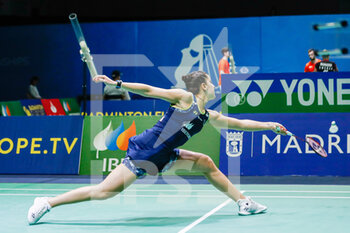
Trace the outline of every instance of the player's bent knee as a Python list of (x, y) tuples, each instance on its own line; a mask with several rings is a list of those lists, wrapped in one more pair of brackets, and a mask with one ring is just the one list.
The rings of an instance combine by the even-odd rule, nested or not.
[(208, 155), (202, 154), (199, 160), (200, 160), (200, 163), (203, 170), (203, 172), (211, 172), (217, 170), (217, 168), (214, 162), (213, 161)]
[(206, 156), (206, 162), (208, 166), (210, 169), (211, 170), (216, 170), (217, 168), (214, 162), (211, 158), (212, 157)]

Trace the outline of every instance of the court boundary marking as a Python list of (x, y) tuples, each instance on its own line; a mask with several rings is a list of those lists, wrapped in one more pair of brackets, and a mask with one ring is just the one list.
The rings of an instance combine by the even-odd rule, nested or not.
[[(350, 191), (344, 190), (337, 190), (333, 191), (327, 190), (247, 190), (244, 192), (261, 193), (350, 193)], [(210, 190), (188, 189), (176, 189), (172, 190), (154, 189), (126, 189), (125, 192), (132, 192), (136, 191), (149, 192), (221, 192), (217, 190), (216, 189)], [(40, 189), (32, 188), (34, 189), (26, 188), (0, 188), (0, 191), (70, 191), (75, 188), (69, 189), (49, 189), (51, 188), (45, 189)]]
[[(120, 194), (115, 197), (143, 197), (156, 198), (154, 197), (161, 198), (175, 198), (173, 197), (186, 198), (192, 197), (199, 198), (224, 198), (227, 196), (223, 195), (160, 195), (162, 194), (156, 195), (147, 195), (127, 194)], [(251, 197), (256, 198), (278, 198), (282, 199), (284, 198), (286, 199), (290, 198), (303, 199), (350, 199), (350, 196), (261, 196), (251, 195)], [(50, 196), (48, 197), (59, 195), (61, 194), (50, 193), (52, 194), (38, 194), (32, 193), (34, 194), (3, 193), (4, 194), (0, 194), (0, 196)]]
[[(160, 194), (154, 195), (145, 195), (139, 194), (141, 195), (135, 194), (120, 194), (116, 197), (120, 196), (125, 197), (162, 197), (166, 198), (167, 197), (171, 198), (178, 197), (192, 197), (213, 198), (222, 198), (227, 197), (223, 194), (224, 195), (175, 195), (177, 194), (171, 195), (164, 195)], [(274, 196), (268, 195), (270, 196), (264, 196), (250, 195), (251, 197), (258, 198), (300, 198), (304, 199), (317, 198), (325, 198), (325, 199), (329, 198), (340, 199), (338, 198), (345, 199), (350, 199), (350, 196)], [(53, 196), (59, 195), (61, 194), (53, 193), (48, 194), (40, 193), (41, 194), (35, 193), (28, 193), (24, 194), (18, 193), (0, 193), (0, 196), (50, 196), (48, 197)]]
[[(184, 233), (188, 231), (203, 221), (216, 212), (234, 200), (230, 199), (227, 199), (226, 201), (222, 203), (218, 206), (213, 209), (198, 219), (178, 232), (179, 233)], [(241, 191), (242, 195), (245, 191)]]
[(227, 199), (227, 200), (204, 215), (200, 218), (193, 222), (189, 225), (184, 228), (177, 233), (185, 233), (200, 223), (213, 214), (228, 204), (234, 200), (231, 199)]

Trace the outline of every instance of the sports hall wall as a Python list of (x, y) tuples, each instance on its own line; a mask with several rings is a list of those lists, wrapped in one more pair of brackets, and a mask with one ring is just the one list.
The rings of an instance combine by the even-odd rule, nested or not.
[[(98, 65), (98, 69), (105, 74), (109, 74), (114, 69), (122, 70), (124, 80), (148, 83), (162, 87), (183, 86), (180, 80), (181, 75), (192, 69), (201, 68), (210, 73), (215, 82), (217, 74), (216, 69), (211, 64), (222, 57), (220, 51), (223, 46), (229, 45), (232, 49), (239, 72), (246, 73), (269, 73), (302, 72), (305, 64), (308, 60), (307, 53), (308, 48), (323, 49), (348, 48), (350, 43), (350, 28), (316, 31), (312, 28), (314, 24), (346, 20), (350, 20), (350, 15), (315, 15), (308, 16), (255, 17), (241, 18), (182, 20), (131, 22), (91, 23), (82, 23), (82, 27), (85, 37)], [(0, 75), (4, 83), (0, 87), (0, 101), (24, 99), (30, 76), (38, 75), (41, 79), (38, 87), (43, 98), (75, 97), (80, 94), (83, 74), (83, 66), (78, 52), (79, 48), (67, 16), (67, 24), (41, 25), (0, 27)], [(337, 63), (340, 71), (347, 71), (350, 67), (349, 61), (345, 55), (330, 58)]]
[[(349, 28), (315, 31), (312, 25), (320, 23), (349, 20), (350, 15), (330, 15), (326, 16), (300, 16), (191, 20), (106, 23), (83, 23), (82, 27), (99, 73), (109, 74), (116, 68), (123, 72), (122, 80), (146, 83), (164, 88), (183, 87), (181, 76), (193, 70), (202, 69), (210, 74), (215, 85), (217, 81), (217, 62), (221, 57), (220, 49), (228, 45), (232, 49), (236, 62), (238, 74), (225, 77), (222, 105), (210, 104), (213, 108), (242, 119), (247, 118), (264, 121), (280, 121), (300, 136), (311, 134), (322, 141), (330, 156), (325, 159), (318, 157), (303, 144), (288, 137), (279, 137), (272, 132), (246, 133), (240, 135), (233, 131), (214, 129), (210, 124), (183, 147), (209, 154), (224, 173), (230, 175), (323, 175), (350, 176), (350, 134), (348, 125), (350, 100), (349, 61), (347, 55), (331, 57), (342, 72), (330, 74), (311, 73), (307, 74), (301, 73), (308, 59), (307, 52), (308, 48), (322, 49), (349, 48)], [(86, 111), (95, 116), (66, 116), (0, 117), (0, 174), (106, 174), (119, 164), (125, 153), (128, 137), (137, 134), (150, 127), (159, 119), (168, 106), (164, 101), (138, 100), (116, 105), (106, 102), (97, 101), (104, 113), (96, 111), (94, 101), (88, 102)], [(51, 101), (61, 102), (65, 115), (71, 115), (70, 108), (74, 105), (68, 101), (81, 94), (83, 75), (83, 65), (80, 59), (78, 45), (69, 22), (64, 25), (44, 25), (0, 27), (0, 74), (4, 83), (0, 87), (1, 116), (12, 105), (23, 106), (27, 86), (32, 75), (38, 75), (41, 79), (38, 87), (47, 104), (46, 109), (51, 109)], [(88, 92), (93, 95), (102, 94), (102, 84), (91, 89), (88, 82)], [(226, 96), (231, 92), (243, 98), (237, 103)], [(337, 123), (337, 131), (330, 130), (332, 120)], [(234, 81), (244, 80), (243, 85), (232, 86)], [(175, 174), (188, 174), (188, 171), (179, 171)], [(251, 96), (258, 97), (249, 102)]]
[[(222, 172), (228, 175), (260, 176), (267, 175), (277, 176), (286, 175), (350, 176), (350, 130), (348, 126), (350, 99), (350, 72), (321, 73), (229, 74), (223, 76), (221, 104), (217, 106), (208, 104), (208, 106), (239, 119), (249, 119), (267, 122), (271, 121), (280, 122), (295, 134), (303, 138), (309, 136), (318, 140), (328, 153), (328, 157), (324, 158), (314, 153), (308, 145), (294, 137), (277, 135), (271, 131), (249, 132), (242, 132), (229, 129), (217, 129), (208, 123), (201, 132), (186, 143), (182, 148), (204, 153), (209, 155)], [(106, 101), (94, 101), (103, 106), (103, 112), (97, 112), (90, 108), (88, 115), (81, 116), (69, 99), (43, 99), (38, 101), (28, 100), (16, 103), (0, 102), (0, 174), (57, 174), (106, 175), (122, 161), (128, 147), (128, 139), (151, 127), (161, 118), (168, 106), (163, 100)], [(198, 175), (189, 172), (191, 166), (174, 172), (176, 175), (183, 174)]]

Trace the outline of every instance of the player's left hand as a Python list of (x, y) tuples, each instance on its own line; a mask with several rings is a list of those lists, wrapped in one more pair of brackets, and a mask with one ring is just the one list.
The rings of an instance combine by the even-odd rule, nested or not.
[(111, 79), (105, 75), (95, 75), (97, 76), (93, 77), (93, 81), (96, 83), (98, 83), (102, 82), (106, 84), (112, 85), (116, 85), (116, 82)]

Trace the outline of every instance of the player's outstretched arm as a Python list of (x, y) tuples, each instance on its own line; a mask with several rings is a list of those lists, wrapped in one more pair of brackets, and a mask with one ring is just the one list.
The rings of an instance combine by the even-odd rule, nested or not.
[[(210, 118), (209, 119), (212, 124), (217, 127), (222, 128), (226, 128), (239, 130), (246, 131), (256, 131), (271, 130), (275, 132), (275, 133), (279, 133), (285, 135), (286, 133), (285, 127), (284, 127), (280, 124), (276, 122), (263, 122), (251, 120), (242, 120), (226, 116), (223, 115), (217, 112), (212, 110), (208, 110), (210, 114)], [(277, 125), (279, 128), (280, 130), (277, 129)]]
[(98, 75), (93, 78), (93, 81), (97, 83), (102, 82), (108, 85), (112, 85), (123, 88), (123, 89), (131, 92), (137, 94), (147, 97), (162, 99), (176, 105), (185, 106), (192, 103), (192, 94), (184, 90), (180, 89), (166, 89), (160, 88), (145, 84), (139, 83), (135, 83), (123, 82), (120, 80), (114, 81), (106, 76), (104, 75)]

